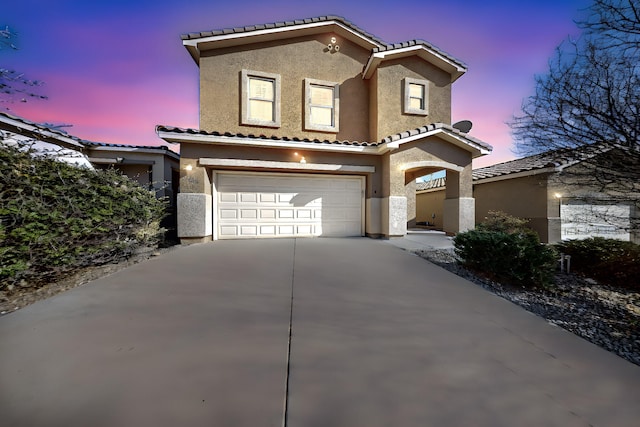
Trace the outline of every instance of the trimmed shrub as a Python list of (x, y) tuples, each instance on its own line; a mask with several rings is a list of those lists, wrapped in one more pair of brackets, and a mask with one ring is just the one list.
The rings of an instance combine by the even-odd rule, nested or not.
[(477, 229), (457, 234), (454, 238), (455, 251), (463, 265), (486, 274), (495, 280), (510, 284), (528, 287), (539, 286), (545, 287), (551, 284), (557, 261), (557, 254), (552, 247), (541, 244), (536, 233), (525, 227), (526, 221), (500, 213), (494, 213), (486, 223), (480, 224)]
[(159, 225), (165, 211), (165, 203), (156, 199), (155, 194), (115, 171), (97, 171), (77, 167), (46, 157), (32, 157), (29, 152), (4, 144), (0, 139), (0, 290), (11, 289), (15, 286), (37, 286), (62, 277), (75, 268), (112, 262), (130, 256), (139, 247), (158, 244), (163, 232)]
[(571, 256), (571, 271), (595, 279), (602, 283), (640, 291), (640, 245), (631, 242), (597, 237), (587, 239), (564, 241), (556, 245), (558, 251)]

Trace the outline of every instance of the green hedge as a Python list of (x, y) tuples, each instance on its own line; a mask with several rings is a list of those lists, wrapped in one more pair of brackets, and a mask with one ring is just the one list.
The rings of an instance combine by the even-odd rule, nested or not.
[(640, 290), (640, 245), (625, 241), (596, 237), (583, 240), (573, 240), (562, 242), (556, 245), (558, 251), (571, 256), (571, 271), (595, 279), (602, 283), (636, 290)]
[(45, 157), (32, 157), (28, 151), (9, 146), (0, 140), (0, 289), (12, 289), (15, 285), (36, 286), (61, 277), (75, 268), (112, 262), (130, 255), (141, 246), (158, 244), (163, 232), (159, 224), (165, 213), (165, 203), (156, 199), (155, 194), (115, 171), (97, 171), (77, 167)]
[(536, 233), (526, 227), (526, 221), (500, 213), (491, 213), (490, 217), (483, 223), (479, 224), (476, 229), (457, 234), (454, 238), (455, 251), (463, 265), (486, 274), (497, 281), (514, 285), (527, 287), (538, 286), (544, 287), (551, 284), (557, 261), (557, 254), (552, 247), (541, 244)]

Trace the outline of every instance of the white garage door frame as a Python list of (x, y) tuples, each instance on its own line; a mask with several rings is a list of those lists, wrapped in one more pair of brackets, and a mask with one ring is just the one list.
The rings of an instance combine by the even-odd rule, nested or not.
[[(366, 177), (361, 175), (343, 175), (329, 174), (307, 173), (289, 173), (267, 172), (241, 171), (239, 170), (212, 170), (212, 188), (213, 240), (218, 240), (222, 238), (234, 238), (222, 236), (220, 230), (220, 193), (219, 189), (220, 185), (220, 176), (225, 175), (248, 176), (259, 178), (285, 178), (288, 180), (292, 180), (296, 178), (312, 179), (316, 178), (321, 179), (332, 179), (356, 181), (359, 182), (360, 192), (359, 199), (360, 221), (360, 236), (365, 236), (365, 199)], [(288, 236), (279, 236), (281, 237), (297, 237), (293, 235)], [(272, 238), (278, 236), (269, 236)]]

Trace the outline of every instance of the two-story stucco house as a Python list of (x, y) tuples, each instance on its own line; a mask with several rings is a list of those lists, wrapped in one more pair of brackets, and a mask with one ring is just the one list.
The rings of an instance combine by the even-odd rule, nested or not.
[(472, 159), (491, 152), (491, 146), (451, 127), (451, 91), (453, 83), (466, 72), (465, 64), (422, 40), (389, 45), (340, 17), (330, 16), (315, 18), (182, 35), (183, 44), (200, 69), (200, 129), (159, 126), (155, 130), (164, 141), (181, 144), (181, 174), (178, 201), (178, 233), (183, 243), (232, 238), (323, 236), (355, 236), (388, 237), (404, 235), (415, 219), (415, 178), (437, 170), (447, 170), (447, 188), (444, 230), (451, 233), (474, 227), (474, 204), (471, 175)]

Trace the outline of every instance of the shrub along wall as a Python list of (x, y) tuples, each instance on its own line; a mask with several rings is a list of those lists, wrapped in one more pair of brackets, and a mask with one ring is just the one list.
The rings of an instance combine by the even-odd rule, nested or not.
[(59, 278), (79, 267), (109, 263), (129, 256), (141, 246), (156, 245), (164, 232), (159, 225), (165, 210), (165, 203), (156, 199), (154, 194), (123, 175), (111, 170), (97, 171), (77, 167), (45, 157), (34, 157), (26, 150), (19, 150), (0, 141), (0, 290), (11, 290), (15, 286), (38, 286)]
[(557, 260), (556, 251), (551, 247), (541, 244), (538, 235), (526, 226), (527, 221), (507, 215), (501, 212), (489, 212), (490, 216), (474, 230), (457, 234), (454, 239), (455, 252), (460, 258), (463, 265), (486, 274), (496, 280), (518, 286), (532, 287), (539, 286), (545, 287), (551, 284)]
[(595, 279), (601, 283), (628, 288), (640, 292), (640, 245), (625, 241), (596, 237), (583, 240), (570, 240), (557, 244), (558, 251), (571, 256), (571, 268), (573, 272)]

